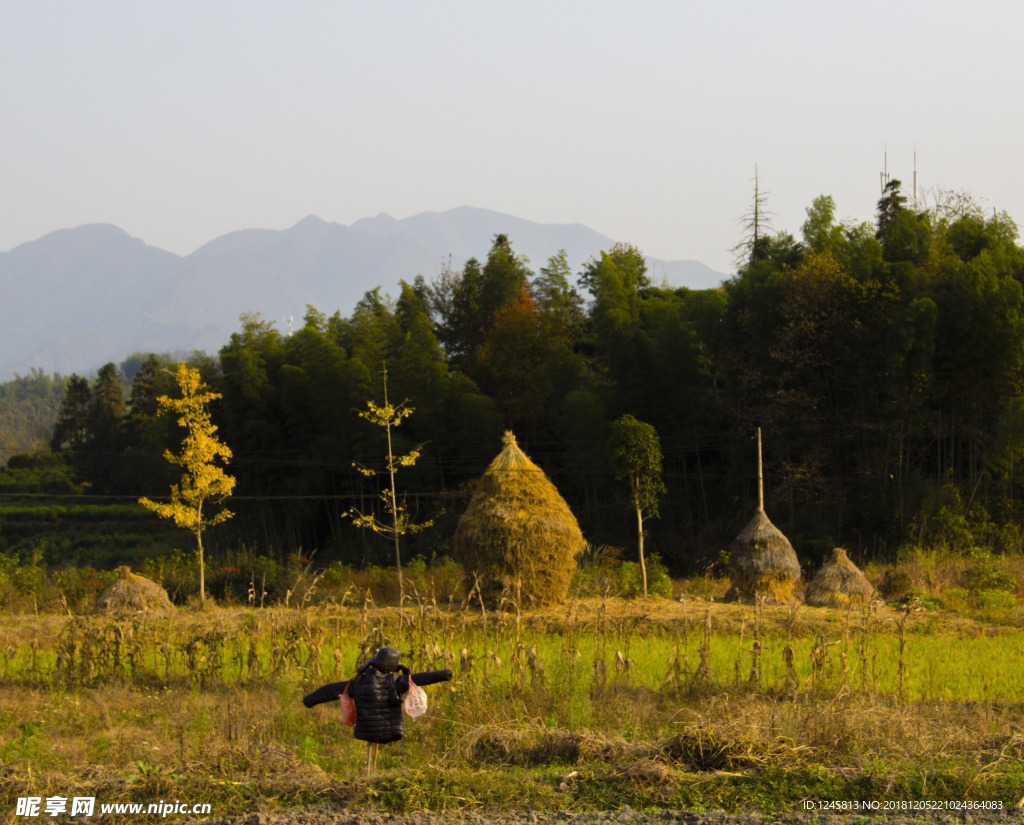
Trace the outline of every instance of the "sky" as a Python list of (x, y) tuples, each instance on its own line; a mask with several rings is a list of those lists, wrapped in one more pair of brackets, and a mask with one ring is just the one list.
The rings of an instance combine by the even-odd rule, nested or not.
[(730, 0), (724, 2), (588, 0), (302, 2), (3, 0), (0, 33), (0, 252), (62, 228), (109, 222), (156, 247), (185, 255), (226, 232), (249, 228), (286, 229), (310, 214), (345, 225), (384, 212), (398, 219), (469, 204), (543, 223), (580, 223), (659, 259), (694, 259), (731, 273), (757, 176), (774, 229), (797, 235), (814, 197), (832, 195), (839, 218), (872, 221), (884, 164), (912, 194), (915, 157), (921, 194), (939, 189), (970, 191), (984, 205), (1024, 222), (1024, 112), (1019, 99), (1024, 5), (1017, 2)]

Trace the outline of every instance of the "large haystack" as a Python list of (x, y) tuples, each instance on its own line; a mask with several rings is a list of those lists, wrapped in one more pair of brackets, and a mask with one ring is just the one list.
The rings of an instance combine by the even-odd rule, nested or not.
[(460, 519), (454, 538), (454, 554), (465, 570), (470, 585), (478, 577), (482, 596), (487, 603), (495, 604), (506, 593), (519, 600), (522, 607), (554, 603), (565, 600), (578, 555), (584, 547), (584, 540), (576, 519), (550, 480), (518, 447), (512, 433), (506, 431), (503, 448), (479, 481), (466, 511)]
[(103, 593), (98, 602), (98, 611), (108, 615), (122, 615), (150, 611), (159, 611), (172, 609), (173, 605), (164, 589), (154, 582), (131, 572), (128, 566), (117, 567), (118, 579)]
[(875, 595), (875, 589), (860, 570), (848, 557), (844, 548), (834, 548), (830, 556), (807, 587), (805, 598), (806, 603), (813, 606), (842, 608), (870, 603)]
[(770, 522), (763, 508), (759, 507), (754, 516), (733, 542), (730, 548), (730, 562), (733, 572), (733, 585), (727, 596), (746, 603), (751, 603), (762, 599), (776, 603), (789, 602), (793, 597), (793, 587), (800, 580), (801, 574), (799, 562), (792, 546), (786, 537)]

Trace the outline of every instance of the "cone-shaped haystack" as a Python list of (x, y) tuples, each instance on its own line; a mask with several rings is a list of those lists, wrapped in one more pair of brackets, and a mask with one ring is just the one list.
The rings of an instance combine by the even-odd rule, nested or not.
[(800, 565), (794, 549), (786, 537), (770, 521), (762, 508), (758, 508), (754, 516), (733, 542), (730, 549), (730, 561), (733, 571), (733, 581), (732, 596), (743, 602), (752, 602), (762, 598), (781, 603), (790, 601), (793, 596), (793, 587), (800, 579)]
[(763, 475), (761, 449), (761, 431), (758, 427), (758, 482), (759, 506), (754, 516), (733, 542), (730, 548), (730, 563), (733, 570), (733, 584), (725, 597), (749, 603), (762, 599), (778, 603), (789, 602), (793, 597), (793, 587), (800, 579), (800, 565), (794, 549), (786, 537), (769, 520), (764, 510)]
[(172, 609), (173, 605), (164, 589), (154, 582), (131, 572), (128, 566), (117, 567), (118, 579), (103, 593), (98, 602), (98, 611), (108, 615), (120, 615), (148, 611), (155, 611)]
[(842, 608), (870, 603), (875, 594), (875, 589), (860, 570), (848, 557), (844, 548), (834, 548), (832, 553), (807, 587), (805, 600), (809, 605), (825, 607), (837, 607)]
[(565, 600), (578, 555), (584, 547), (584, 540), (576, 520), (566, 503), (542, 470), (519, 449), (512, 432), (505, 432), (503, 448), (479, 481), (466, 511), (460, 519), (454, 538), (454, 557), (462, 564), (471, 587), (475, 575), (480, 581), (481, 594), (486, 602), (495, 604), (505, 592), (519, 600), (522, 606), (537, 606)]

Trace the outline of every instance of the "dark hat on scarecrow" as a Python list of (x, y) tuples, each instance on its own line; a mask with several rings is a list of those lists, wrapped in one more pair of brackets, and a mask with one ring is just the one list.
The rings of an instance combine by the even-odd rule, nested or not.
[(400, 665), (400, 655), (399, 651), (391, 647), (386, 646), (379, 649), (373, 658), (366, 663), (367, 665), (372, 664), (385, 671), (394, 671), (399, 669)]

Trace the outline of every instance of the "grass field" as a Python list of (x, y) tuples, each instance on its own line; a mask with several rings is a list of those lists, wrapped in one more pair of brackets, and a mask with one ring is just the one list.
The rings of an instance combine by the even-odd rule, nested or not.
[[(1024, 794), (1024, 639), (1018, 629), (922, 608), (853, 610), (725, 605), (697, 599), (627, 600), (597, 597), (538, 612), (487, 611), (423, 601), (411, 607), (220, 608), (131, 619), (50, 615), (11, 615), (1, 629), (0, 822), (13, 821), (17, 798), (94, 795), (98, 801), (207, 802), (215, 815), (327, 802), (352, 809), (478, 811), (528, 807), (564, 810), (671, 807), (780, 810), (797, 808), (804, 799), (965, 799), (1015, 805)], [(398, 647), (413, 671), (451, 667), (453, 681), (427, 689), (432, 705), (425, 718), (407, 722), (405, 740), (383, 748), (378, 772), (365, 775), (365, 745), (353, 739), (333, 706), (305, 709), (300, 696), (320, 684), (349, 677), (359, 656), (385, 643)]]

